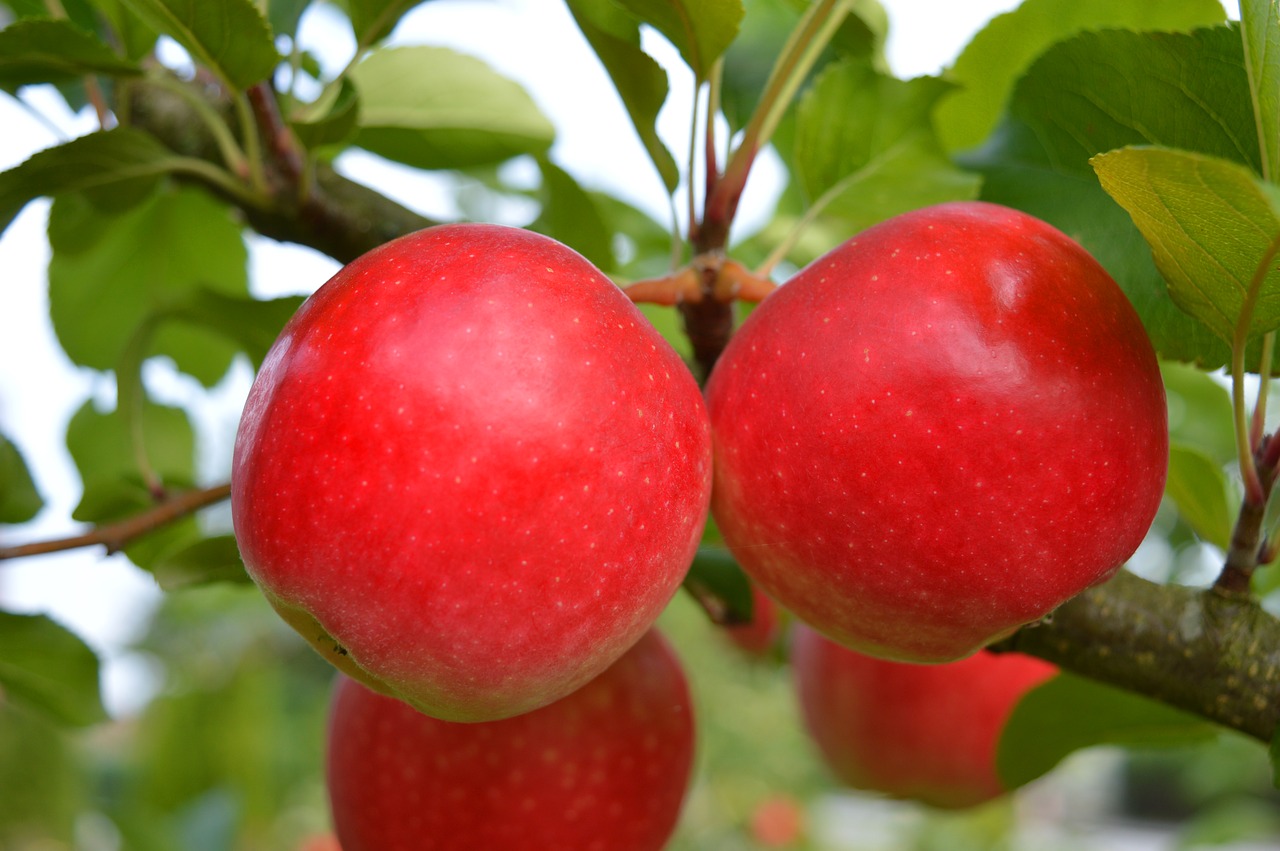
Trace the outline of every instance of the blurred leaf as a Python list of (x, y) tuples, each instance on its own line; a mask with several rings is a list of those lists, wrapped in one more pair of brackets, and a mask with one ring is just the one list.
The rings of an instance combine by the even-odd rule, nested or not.
[[(84, 484), (82, 498), (72, 514), (73, 519), (98, 524), (120, 520), (153, 507), (155, 500), (140, 478), (129, 423), (121, 412), (101, 413), (87, 402), (72, 418), (67, 428), (67, 446)], [(138, 423), (150, 464), (167, 488), (178, 489), (193, 485), (195, 469), (195, 438), (189, 418), (183, 410), (147, 403), (143, 408)], [(159, 555), (201, 536), (194, 517), (186, 517), (151, 532), (125, 547), (124, 553), (138, 566), (148, 568)]]
[(598, 268), (607, 273), (612, 271), (616, 265), (612, 244), (612, 233), (591, 195), (584, 190), (570, 174), (543, 157), (538, 161), (543, 175), (540, 193), (542, 204), (538, 218), (529, 225), (530, 229), (558, 240), (582, 254)]
[(520, 84), (502, 76), (478, 59), (445, 48), (416, 46), (375, 50), (350, 72), (361, 100), (360, 127), (356, 140), (361, 147), (392, 160), (423, 169), (457, 168), (498, 162), (520, 154), (539, 154), (549, 149), (555, 130)]
[[(1242, 165), (1209, 156), (1159, 148), (1130, 147), (1095, 156), (1091, 161), (1104, 189), (1128, 212), (1148, 243), (1174, 301), (1230, 343), (1250, 281), (1280, 230), (1276, 206), (1279, 200), (1255, 174)], [(1272, 269), (1265, 279), (1253, 313), (1250, 332), (1259, 335), (1280, 326), (1280, 270)]]
[(707, 80), (715, 62), (735, 38), (744, 13), (742, 0), (614, 0), (643, 22), (652, 26), (660, 32), (676, 47), (699, 81)]
[(161, 553), (149, 567), (162, 589), (168, 591), (218, 582), (251, 582), (240, 556), (234, 536), (229, 534), (205, 538), (190, 543), (184, 542), (172, 551)]
[(253, 0), (220, 0), (202, 3), (185, 0), (119, 0), (152, 28), (172, 38), (188, 51), (194, 61), (214, 72), (233, 88), (243, 90), (270, 77), (279, 59), (267, 20)]
[(1183, 744), (1205, 740), (1215, 735), (1216, 728), (1208, 722), (1150, 699), (1068, 673), (1062, 672), (1031, 691), (1016, 706), (1000, 738), (997, 754), (997, 771), (1006, 788), (1017, 788), (1045, 774), (1064, 758), (1077, 750), (1101, 744), (1141, 747)]
[(317, 101), (291, 117), (290, 123), (299, 140), (307, 147), (312, 149), (349, 142), (357, 131), (360, 114), (360, 104), (357, 88), (345, 77), (339, 85), (331, 88)]
[(1242, 0), (1240, 6), (1244, 51), (1250, 79), (1250, 90), (1254, 93), (1263, 163), (1262, 175), (1273, 181), (1280, 180), (1280, 11), (1273, 0)]
[[(1181, 31), (1223, 22), (1225, 13), (1219, 0), (1166, 0), (1157, 4), (1144, 0), (1026, 0), (1013, 11), (994, 17), (968, 44), (945, 76), (960, 86), (956, 92), (939, 106), (937, 117), (940, 137), (947, 150), (960, 150), (980, 143), (994, 127), (1017, 79), (1046, 48), (1081, 31), (1114, 28)], [(1123, 60), (1120, 67), (1110, 66), (1096, 70), (1115, 76), (1117, 85), (1125, 81)]]
[[(195, 188), (161, 192), (135, 208), (107, 216), (77, 196), (65, 196), (54, 202), (49, 221), (49, 239), (53, 252), (48, 271), (51, 318), (61, 343), (73, 362), (101, 370), (116, 369), (134, 336), (154, 315), (180, 309), (214, 292), (225, 298), (247, 298), (247, 252), (239, 225), (226, 206)], [(210, 387), (224, 375), (237, 349), (217, 327), (218, 313), (204, 317), (192, 316), (200, 324), (166, 325), (155, 332), (148, 354), (169, 355), (180, 369)]]
[(19, 165), (0, 173), (0, 235), (28, 202), (38, 197), (113, 187), (142, 180), (150, 181), (180, 166), (182, 160), (152, 136), (142, 131), (122, 127), (80, 137), (64, 144), (38, 152)]
[(608, 73), (651, 160), (654, 164), (668, 192), (674, 192), (680, 179), (679, 169), (672, 155), (657, 133), (656, 120), (668, 94), (668, 80), (665, 70), (641, 48), (639, 23), (609, 0), (565, 0), (579, 28)]
[(239, 350), (249, 357), (255, 368), (260, 365), (285, 324), (303, 303), (304, 296), (290, 296), (264, 300), (222, 292), (201, 286), (182, 294), (163, 309), (162, 317), (184, 323), (187, 328), (200, 328), (215, 332), (227, 339), (236, 343)]
[(1222, 465), (1200, 451), (1190, 447), (1172, 444), (1170, 448), (1170, 461), (1165, 491), (1174, 501), (1183, 517), (1201, 538), (1225, 550), (1229, 543), (1237, 507)]
[(1198, 450), (1222, 465), (1235, 461), (1237, 457), (1231, 398), (1224, 385), (1207, 373), (1194, 367), (1171, 362), (1161, 362), (1160, 367), (1169, 407), (1169, 428), (1171, 441)]
[(0, 523), (22, 523), (33, 519), (43, 506), (43, 501), (35, 485), (28, 468), (17, 447), (4, 436), (0, 434)]
[(1275, 787), (1280, 790), (1280, 726), (1278, 726), (1272, 737), (1269, 747), (1269, 756), (1273, 773), (1272, 780)]
[(750, 582), (732, 555), (726, 548), (717, 546), (700, 546), (682, 586), (696, 598), (716, 623), (727, 626), (743, 625), (751, 623), (753, 611), (753, 598)]
[(367, 48), (388, 36), (406, 13), (425, 0), (343, 0), (349, 16), (354, 34), (359, 48)]
[(107, 45), (67, 20), (39, 19), (19, 20), (0, 30), (0, 87), (11, 88), (38, 83), (71, 81), (89, 74), (102, 74), (116, 76), (133, 76), (141, 74), (141, 69), (116, 55)]
[(302, 15), (311, 4), (312, 0), (266, 0), (266, 12), (269, 24), (273, 33), (278, 36), (283, 35), (294, 39)]
[(1172, 301), (1142, 237), (1125, 212), (1101, 188), (1087, 161), (1095, 154), (1132, 144), (1160, 144), (1258, 165), (1257, 142), (1238, 31), (1232, 27), (1217, 27), (1188, 34), (1143, 34), (1118, 31), (1081, 34), (1048, 50), (1016, 85), (1005, 121), (982, 149), (964, 160), (984, 173), (983, 199), (1019, 208), (1052, 223), (1084, 245), (1112, 274), (1138, 311), (1158, 353), (1167, 358), (1196, 363), (1209, 370), (1227, 362), (1230, 349), (1204, 325), (1182, 312)]
[(128, 0), (92, 0), (93, 5), (98, 9), (114, 34), (114, 43), (120, 46), (127, 58), (134, 60), (139, 60), (148, 55), (154, 47), (158, 37), (158, 31), (125, 5)]
[(58, 843), (50, 847), (72, 848), (76, 821), (87, 805), (90, 780), (84, 766), (70, 747), (68, 731), (51, 722), (43, 712), (36, 712), (0, 697), (0, 789), (4, 790), (3, 803), (0, 807), (0, 848), (26, 848), (23, 843), (31, 838), (32, 830), (39, 830), (42, 839)]
[(62, 724), (84, 726), (106, 719), (99, 691), (99, 664), (97, 656), (80, 638), (44, 615), (26, 615), (0, 611), (0, 692), (13, 701), (29, 707)]

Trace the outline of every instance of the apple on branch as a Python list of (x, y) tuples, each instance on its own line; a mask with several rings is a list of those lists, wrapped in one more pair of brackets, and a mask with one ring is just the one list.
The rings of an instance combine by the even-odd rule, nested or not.
[(1018, 702), (1029, 691), (1055, 675), (1058, 669), (1043, 660), (1015, 653), (999, 654), (984, 650), (956, 662), (927, 665), (882, 660), (841, 647), (800, 622), (793, 630), (791, 657), (794, 681), (804, 722), (826, 764), (841, 781), (853, 787), (946, 808), (970, 807), (1009, 792), (998, 776), (996, 760), (1000, 735)]
[(690, 564), (706, 519), (711, 473), (709, 424), (698, 386), (677, 354), (611, 281), (578, 254), (549, 238), (513, 227), (466, 224), (433, 227), (395, 240), (348, 264), (301, 307), (269, 351), (245, 405), (232, 462), (232, 509), (236, 536), (248, 571), (281, 616), (338, 668), (373, 689), (405, 700), (429, 715), (457, 721), (491, 720), (527, 712), (567, 695), (603, 671), (645, 633), (676, 591)]
[(663, 636), (653, 629), (605, 672), (572, 695), (530, 713), (497, 721), (468, 724), (437, 720), (342, 676), (337, 683), (331, 707), (327, 761), (327, 782), (335, 829), (343, 851), (447, 851), (580, 849), (584, 851), (660, 851), (674, 831), (691, 774), (696, 729), (690, 695), (680, 662)]
[(845, 646), (900, 661), (936, 662), (959, 659), (1045, 615), (1066, 600), (1112, 575), (1140, 544), (1161, 501), (1168, 462), (1167, 404), (1154, 352), (1135, 311), (1107, 272), (1075, 242), (1046, 223), (1015, 210), (979, 202), (957, 202), (911, 212), (872, 227), (812, 263), (761, 303), (730, 342), (710, 378), (707, 391), (716, 458), (712, 511), (726, 542), (747, 572), (780, 605)]

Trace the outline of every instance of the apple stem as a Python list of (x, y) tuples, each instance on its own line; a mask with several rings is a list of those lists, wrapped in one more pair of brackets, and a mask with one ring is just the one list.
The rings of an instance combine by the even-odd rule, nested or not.
[[(1276, 233), (1256, 267), (1242, 302), (1232, 342), (1232, 385), (1233, 411), (1239, 464), (1245, 487), (1245, 503), (1264, 505), (1270, 490), (1263, 488), (1254, 457), (1261, 431), (1255, 426), (1252, 430), (1246, 410), (1244, 382), (1246, 350), (1254, 313), (1263, 284), (1280, 249), (1280, 233)], [(1265, 391), (1259, 390), (1259, 403), (1265, 411)], [(1264, 343), (1264, 354), (1269, 356), (1271, 347)], [(1254, 429), (1260, 431), (1256, 438), (1251, 434)], [(1263, 371), (1269, 374), (1269, 367), (1264, 364)]]

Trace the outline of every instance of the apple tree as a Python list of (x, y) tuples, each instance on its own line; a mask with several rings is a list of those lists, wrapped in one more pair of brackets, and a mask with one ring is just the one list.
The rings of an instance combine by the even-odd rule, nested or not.
[[(462, 842), (602, 842), (558, 821), (572, 804), (535, 802), (558, 781), (601, 797), (590, 823), (618, 847), (707, 847), (740, 833), (765, 789), (803, 801), (842, 782), (947, 807), (1001, 798), (1092, 745), (1216, 749), (1280, 777), (1280, 527), (1271, 498), (1280, 464), (1268, 403), (1280, 302), (1280, 5), (1244, 0), (1233, 22), (1216, 0), (1029, 1), (989, 22), (941, 75), (899, 79), (885, 61), (886, 13), (875, 0), (571, 0), (562, 5), (647, 160), (626, 179), (653, 187), (670, 205), (662, 216), (596, 185), (557, 155), (557, 129), (519, 79), (457, 50), (394, 37), (425, 0), (0, 0), (0, 88), (35, 114), (54, 99), (94, 125), (0, 172), (0, 229), (48, 198), (47, 310), (63, 356), (111, 392), (85, 403), (64, 426), (81, 489), (65, 537), (35, 538), (24, 527), (46, 508), (40, 470), (0, 420), (0, 566), (73, 549), (122, 554), (166, 593), (136, 642), (154, 665), (158, 693), (128, 717), (107, 717), (95, 651), (55, 618), (0, 608), (0, 846), (20, 848), (291, 848), (330, 829), (322, 764), (334, 666), (344, 672), (335, 707), (328, 794), (348, 851), (415, 837), (423, 797), (458, 799), (433, 822)], [(256, 373), (232, 457), (207, 464), (208, 409), (164, 398), (157, 363), (212, 401), (235, 376)], [(265, 295), (246, 246), (266, 242), (300, 245), (345, 267), (332, 281), (291, 281), (295, 295)], [(431, 218), (345, 167), (357, 151), (444, 188), (457, 214)], [(399, 785), (370, 761), (381, 728), (468, 769)], [(769, 159), (781, 182), (760, 223), (743, 226), (744, 197)], [(327, 56), (302, 24), (318, 15), (343, 29), (349, 55)], [(572, 751), (587, 727), (613, 766), (650, 766), (650, 785)], [(693, 90), (679, 145), (658, 119), (679, 86)], [(942, 672), (993, 661), (1022, 673), (988, 692), (981, 674)], [(950, 308), (950, 278), (986, 305), (983, 325)], [(672, 640), (660, 664), (636, 661), (655, 622)], [(696, 725), (650, 723), (658, 698), (695, 713)], [(887, 732), (895, 723), (929, 732), (904, 752)], [(545, 761), (594, 778), (537, 780)], [(506, 736), (545, 744), (538, 755), (492, 744)], [(682, 816), (680, 799), (697, 732), (700, 754)], [(780, 624), (798, 617), (795, 665)], [(730, 638), (770, 661), (750, 664), (731, 651)], [(615, 699), (634, 716), (592, 711)], [(954, 713), (913, 709), (912, 696)]]

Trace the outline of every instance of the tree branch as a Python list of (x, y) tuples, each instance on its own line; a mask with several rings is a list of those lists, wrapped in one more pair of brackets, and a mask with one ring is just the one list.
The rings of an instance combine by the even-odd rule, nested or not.
[(64, 538), (19, 545), (0, 547), (0, 561), (14, 559), (101, 545), (105, 547), (107, 554), (118, 552), (134, 540), (199, 510), (228, 498), (230, 494), (230, 483), (209, 488), (180, 492), (143, 512), (117, 522), (95, 527), (85, 533)]
[(1280, 725), (1280, 621), (1263, 611), (1256, 603), (1214, 591), (1154, 584), (1122, 571), (1106, 584), (1088, 590), (1059, 607), (1047, 621), (1025, 627), (990, 649), (1020, 652), (1039, 657), (1081, 675), (1145, 695), (1269, 743)]

